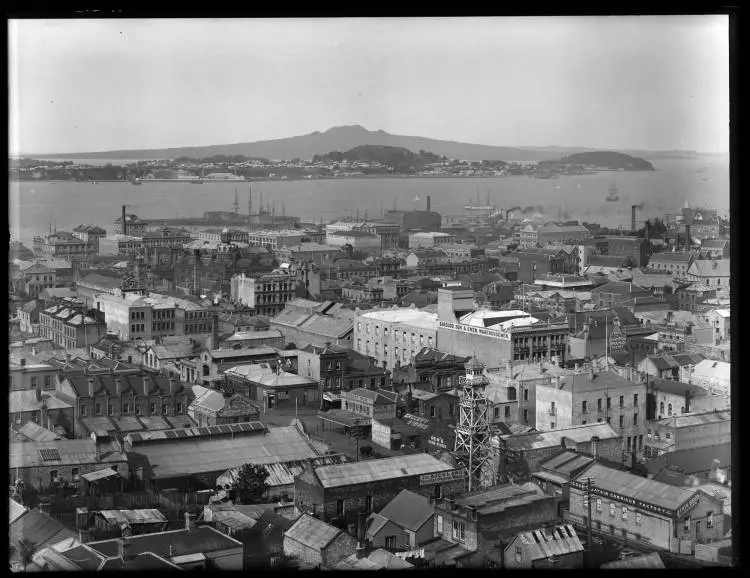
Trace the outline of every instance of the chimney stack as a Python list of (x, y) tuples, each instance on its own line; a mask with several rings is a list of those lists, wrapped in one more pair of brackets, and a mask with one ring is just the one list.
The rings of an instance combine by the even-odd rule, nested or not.
[(127, 230), (126, 211), (126, 205), (122, 205), (122, 234), (125, 235), (127, 234)]
[(94, 397), (94, 380), (93, 376), (88, 376), (88, 381), (89, 397)]
[(429, 212), (431, 209), (431, 196), (429, 195), (427, 195), (426, 200), (426, 210)]
[(632, 205), (631, 209), (632, 213), (631, 218), (631, 233), (635, 233), (637, 230), (639, 211), (639, 205)]
[(71, 360), (72, 356), (71, 353), (67, 352), (65, 355), (66, 363), (66, 365), (70, 365)]
[(599, 458), (599, 446), (600, 438), (597, 436), (593, 436), (591, 439), (591, 450), (593, 458), (596, 460)]

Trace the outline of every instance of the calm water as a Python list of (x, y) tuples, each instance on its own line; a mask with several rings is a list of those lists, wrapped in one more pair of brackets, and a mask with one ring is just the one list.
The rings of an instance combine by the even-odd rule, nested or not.
[[(254, 211), (262, 193), (264, 205), (273, 204), (280, 215), (284, 205), (287, 214), (300, 216), (304, 221), (328, 219), (347, 214), (374, 217), (395, 206), (400, 209), (424, 208), (427, 194), (431, 195), (432, 209), (444, 214), (458, 214), (462, 205), (478, 197), (483, 205), (489, 192), (491, 203), (503, 208), (535, 206), (543, 207), (546, 218), (558, 219), (565, 210), (571, 219), (581, 218), (614, 227), (630, 228), (630, 205), (642, 202), (641, 220), (662, 215), (667, 210), (679, 209), (688, 200), (692, 206), (707, 205), (715, 207), (723, 214), (729, 212), (729, 167), (726, 161), (714, 159), (661, 161), (654, 163), (655, 172), (604, 172), (583, 176), (568, 176), (550, 180), (515, 177), (478, 179), (405, 178), (256, 182), (252, 184)], [(68, 229), (83, 223), (97, 224), (110, 231), (112, 220), (120, 214), (122, 204), (129, 204), (128, 211), (145, 218), (199, 216), (210, 210), (232, 210), (236, 188), (239, 193), (240, 213), (247, 213), (248, 183), (207, 183), (203, 185), (169, 182), (133, 186), (125, 182), (92, 184), (60, 181), (54, 184), (47, 182), (9, 182), (10, 231), (30, 246), (32, 235), (48, 230), (51, 215), (56, 218), (58, 229)], [(620, 192), (620, 202), (607, 203), (604, 199), (613, 177)]]

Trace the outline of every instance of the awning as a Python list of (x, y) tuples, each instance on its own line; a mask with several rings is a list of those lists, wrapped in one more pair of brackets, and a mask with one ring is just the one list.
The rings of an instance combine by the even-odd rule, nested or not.
[(119, 476), (119, 474), (111, 468), (107, 468), (100, 470), (86, 474), (80, 476), (89, 483), (106, 479), (114, 478)]
[(337, 401), (341, 401), (343, 399), (342, 398), (341, 394), (338, 394), (330, 392), (324, 392), (323, 395), (323, 399), (332, 403)]

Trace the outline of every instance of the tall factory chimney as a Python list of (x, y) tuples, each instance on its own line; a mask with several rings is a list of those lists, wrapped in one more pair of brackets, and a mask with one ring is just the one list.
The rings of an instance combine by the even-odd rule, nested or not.
[(639, 218), (639, 205), (632, 205), (631, 209), (632, 213), (631, 226), (631, 232), (634, 233), (637, 231)]
[(426, 202), (426, 210), (429, 212), (431, 209), (431, 196), (429, 195), (427, 195)]
[(123, 235), (127, 234), (126, 210), (126, 205), (122, 205), (122, 233)]

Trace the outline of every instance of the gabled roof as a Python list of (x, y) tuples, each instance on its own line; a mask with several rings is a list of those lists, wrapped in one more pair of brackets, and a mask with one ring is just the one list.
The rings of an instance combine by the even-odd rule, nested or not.
[(730, 265), (730, 259), (722, 259), (718, 260), (694, 260), (688, 271), (688, 275), (694, 275), (700, 277), (729, 277), (731, 272)]
[(35, 552), (47, 546), (69, 538), (75, 538), (76, 534), (68, 529), (62, 524), (47, 514), (35, 509), (28, 511), (15, 521), (9, 525), (9, 538), (11, 544), (16, 544), (22, 539), (27, 539), (35, 544)]
[(130, 374), (111, 375), (106, 374), (71, 375), (65, 378), (76, 393), (77, 397), (90, 397), (89, 380), (93, 380), (94, 395), (101, 391), (117, 397), (118, 380), (119, 380), (122, 393), (132, 390), (139, 395), (147, 395), (152, 392), (162, 395), (184, 393), (184, 384), (180, 381), (161, 376), (144, 373), (140, 375)]
[(545, 448), (561, 446), (563, 438), (567, 438), (576, 443), (582, 443), (589, 442), (594, 435), (603, 440), (621, 437), (608, 423), (596, 423), (568, 428), (552, 430), (547, 432), (530, 432), (518, 434), (500, 436), (509, 449), (517, 451), (527, 451)]
[(378, 514), (388, 520), (405, 529), (416, 532), (434, 515), (434, 509), (428, 497), (417, 494), (408, 490), (402, 490), (399, 494), (390, 501)]
[(342, 530), (324, 522), (307, 514), (302, 514), (298, 520), (284, 533), (286, 538), (293, 540), (309, 548), (319, 552), (323, 550), (335, 539), (341, 535), (345, 534)]
[(648, 294), (648, 290), (633, 283), (620, 282), (616, 281), (612, 281), (593, 289), (592, 288), (592, 293), (614, 293), (623, 296), (629, 297), (634, 294), (641, 293)]
[(674, 451), (662, 454), (646, 463), (646, 468), (651, 475), (655, 475), (666, 468), (675, 468), (683, 474), (691, 474), (709, 471), (715, 463), (720, 468), (732, 467), (732, 459), (731, 442), (712, 446)]
[(337, 487), (371, 482), (453, 470), (453, 467), (428, 454), (420, 453), (337, 465), (323, 466), (315, 468), (315, 474), (325, 488)]

